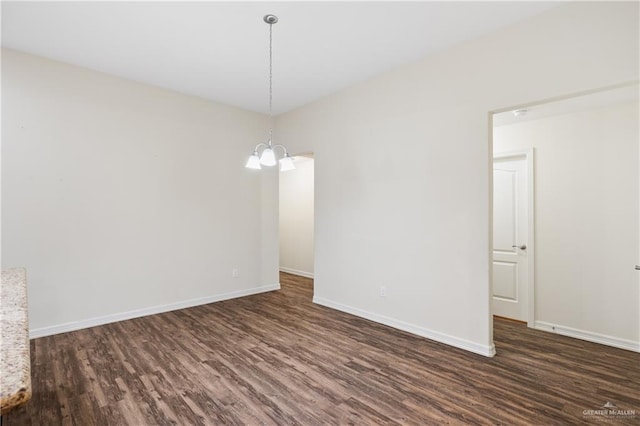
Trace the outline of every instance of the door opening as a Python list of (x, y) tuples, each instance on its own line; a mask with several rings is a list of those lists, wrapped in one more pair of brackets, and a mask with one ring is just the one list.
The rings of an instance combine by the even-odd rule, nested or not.
[(310, 279), (305, 281), (313, 286), (315, 253), (314, 249), (314, 184), (315, 162), (313, 153), (297, 155), (293, 157), (295, 169), (279, 173), (279, 268), (282, 272)]
[[(640, 152), (638, 83), (634, 82), (552, 101), (537, 103), (492, 115), (491, 147), (493, 167), (491, 178), (491, 246), (490, 270), (492, 315), (526, 321), (529, 327), (621, 348), (640, 352), (640, 274), (634, 269), (640, 262)], [(518, 176), (527, 176), (528, 202), (523, 208), (523, 198)], [(518, 306), (525, 296), (529, 297), (522, 306)], [(524, 221), (529, 223), (528, 230), (523, 230)]]

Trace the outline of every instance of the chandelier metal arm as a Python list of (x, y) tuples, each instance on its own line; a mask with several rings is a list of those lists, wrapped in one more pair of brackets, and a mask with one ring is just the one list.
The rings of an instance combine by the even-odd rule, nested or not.
[(287, 156), (288, 154), (287, 150), (285, 146), (280, 144), (276, 144), (278, 145), (273, 145), (272, 148), (273, 149), (275, 150), (275, 148), (282, 148), (284, 155)]
[(273, 145), (271, 143), (267, 144), (263, 143), (258, 143), (260, 144), (257, 144), (254, 150), (254, 152), (258, 152), (261, 147), (265, 149), (269, 148), (275, 151), (276, 148), (281, 148), (282, 150), (284, 155), (287, 156), (288, 152), (285, 146), (281, 144)]
[(267, 148), (268, 146), (268, 145), (264, 143), (260, 143), (258, 144), (257, 144), (254, 150), (254, 152), (258, 152), (259, 148), (262, 147)]

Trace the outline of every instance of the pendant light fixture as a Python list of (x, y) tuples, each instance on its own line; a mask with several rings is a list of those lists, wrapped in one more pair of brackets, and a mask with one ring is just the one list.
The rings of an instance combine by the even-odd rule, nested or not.
[[(272, 126), (273, 122), (272, 103), (272, 42), (272, 29), (274, 24), (278, 22), (277, 16), (269, 14), (264, 16), (263, 21), (269, 25), (269, 121), (269, 138), (268, 143), (259, 143), (256, 147), (246, 163), (246, 167), (252, 169), (261, 169), (261, 165), (268, 166), (273, 166), (277, 164), (275, 152), (275, 148), (281, 148), (283, 152), (283, 157), (279, 160), (280, 166), (280, 171), (286, 171), (295, 169), (292, 159), (283, 145), (272, 145)], [(261, 153), (258, 152), (262, 149)]]

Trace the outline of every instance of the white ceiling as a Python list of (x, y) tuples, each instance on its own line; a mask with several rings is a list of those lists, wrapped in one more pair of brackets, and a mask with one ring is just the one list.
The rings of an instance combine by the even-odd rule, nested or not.
[(173, 2), (12, 2), (2, 1), (2, 46), (11, 48), (255, 111), (268, 112), (268, 25), (262, 21), (263, 14), (274, 13), (281, 19), (274, 27), (274, 113), (282, 113), (310, 102), (397, 66), (533, 16), (560, 4), (544, 2)]

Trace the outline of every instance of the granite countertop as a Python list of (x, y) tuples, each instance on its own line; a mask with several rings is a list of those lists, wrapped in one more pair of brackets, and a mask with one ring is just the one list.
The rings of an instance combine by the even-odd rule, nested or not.
[(20, 267), (2, 270), (1, 276), (0, 295), (0, 413), (3, 414), (27, 402), (31, 397), (32, 391), (31, 387), (30, 362), (29, 329), (27, 307), (27, 292), (26, 271)]

